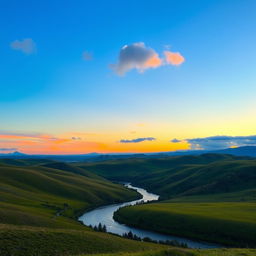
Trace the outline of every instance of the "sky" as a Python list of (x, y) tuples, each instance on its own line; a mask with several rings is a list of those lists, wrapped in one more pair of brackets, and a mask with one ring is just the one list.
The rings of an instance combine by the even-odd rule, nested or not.
[(256, 100), (256, 32), (256, 0), (177, 0), (81, 1), (35, 1), (1, 0), (0, 5), (0, 91), (0, 153), (18, 151), (30, 154), (80, 154), (94, 152), (104, 153), (119, 152), (158, 152), (193, 149), (213, 149), (251, 145), (256, 145)]

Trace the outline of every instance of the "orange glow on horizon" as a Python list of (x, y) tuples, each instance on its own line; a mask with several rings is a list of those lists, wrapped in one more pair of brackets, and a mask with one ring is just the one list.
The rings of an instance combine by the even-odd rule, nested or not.
[(4, 139), (5, 147), (12, 148), (17, 148), (18, 151), (29, 154), (84, 154), (93, 152), (104, 153), (142, 153), (159, 152), (180, 150), (189, 149), (189, 145), (185, 142), (179, 143), (172, 143), (167, 140), (145, 141), (138, 143), (121, 143), (113, 136), (106, 136), (105, 134), (99, 135), (91, 134), (87, 134), (87, 138), (84, 138), (82, 132), (80, 137), (70, 137), (70, 135), (63, 137), (57, 138), (49, 135), (28, 137), (30, 135), (21, 135), (17, 134), (9, 135), (0, 134), (0, 138)]

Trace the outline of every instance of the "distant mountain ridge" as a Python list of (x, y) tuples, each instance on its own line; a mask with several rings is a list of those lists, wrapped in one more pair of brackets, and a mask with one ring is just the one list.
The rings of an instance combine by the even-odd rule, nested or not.
[(25, 154), (17, 151), (10, 153), (4, 153), (0, 154), (0, 158), (24, 159), (35, 159), (35, 158), (55, 160), (61, 161), (72, 162), (82, 161), (91, 162), (100, 161), (113, 160), (133, 158), (161, 158), (171, 156), (194, 155), (199, 155), (207, 153), (224, 154), (228, 154), (237, 156), (241, 156), (256, 157), (256, 146), (241, 146), (243, 147), (221, 149), (219, 150), (186, 150), (166, 152), (146, 153), (115, 153), (103, 154), (95, 152), (86, 154), (81, 154), (59, 155), (39, 155), (41, 154), (35, 155)]

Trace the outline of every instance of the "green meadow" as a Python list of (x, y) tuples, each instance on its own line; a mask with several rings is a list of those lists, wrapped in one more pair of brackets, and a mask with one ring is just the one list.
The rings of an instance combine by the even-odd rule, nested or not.
[(215, 242), (231, 246), (242, 247), (256, 247), (256, 202), (239, 202), (193, 203), (177, 203), (163, 202), (161, 203), (155, 203), (123, 208), (118, 211), (115, 215), (115, 218), (120, 222), (141, 228), (148, 229), (164, 233), (187, 237), (195, 239), (204, 240), (211, 242)]
[(176, 248), (169, 248), (169, 249), (149, 251), (144, 252), (132, 253), (126, 253), (96, 254), (91, 254), (88, 256), (255, 256), (255, 250), (253, 249), (222, 249), (192, 250)]
[[(229, 245), (254, 247), (255, 241), (255, 197), (253, 193), (253, 168), (241, 176), (241, 162), (252, 161), (247, 165), (253, 165), (253, 159), (236, 159), (227, 155), (223, 156), (207, 156), (186, 158), (188, 162), (185, 167), (183, 158), (175, 158), (148, 160), (134, 160), (114, 161), (99, 163), (74, 163), (70, 164), (40, 159), (22, 160), (4, 159), (0, 160), (0, 256), (64, 256), (87, 255), (168, 256), (247, 256), (256, 255), (256, 251), (251, 249), (230, 249), (200, 250), (184, 249), (151, 243), (134, 241), (106, 233), (96, 232), (77, 221), (77, 217), (85, 211), (103, 205), (133, 200), (140, 196), (136, 193), (108, 180), (132, 181), (140, 186), (145, 178), (145, 187), (151, 187), (163, 197), (168, 200), (121, 209), (116, 215), (120, 221), (145, 228), (200, 239), (218, 242)], [(228, 183), (227, 178), (231, 175), (233, 180), (236, 180), (231, 171), (227, 170), (210, 175), (208, 179), (203, 175), (202, 170), (212, 170), (212, 165), (232, 165), (232, 170), (236, 170), (236, 160), (240, 170), (234, 175), (240, 175), (243, 181), (239, 186), (230, 186), (228, 192), (223, 192), (223, 188), (219, 188), (220, 192), (204, 194), (201, 187), (204, 181), (208, 189), (218, 187), (219, 182)], [(193, 174), (187, 175), (192, 167), (195, 176), (201, 177), (193, 182)], [(175, 182), (182, 188), (180, 192), (169, 187), (176, 188)], [(172, 184), (168, 178), (176, 176), (176, 180)], [(191, 184), (189, 189), (185, 175)], [(197, 167), (201, 170), (196, 173)], [(213, 228), (215, 233), (211, 236)], [(177, 232), (174, 232), (174, 225)]]
[(109, 179), (116, 180), (128, 180), (135, 184), (146, 188), (160, 195), (161, 202), (124, 208), (118, 211), (114, 217), (119, 221), (134, 226), (170, 234), (215, 242), (231, 246), (244, 247), (256, 247), (256, 202), (256, 160), (252, 158), (227, 155), (213, 154), (204, 154), (196, 156), (188, 156), (168, 157), (160, 159), (131, 159), (98, 163), (78, 164), (81, 168), (86, 168), (97, 174)]
[(137, 242), (135, 241), (104, 233), (92, 231), (85, 227), (77, 228), (57, 228), (39, 227), (23, 226), (0, 224), (0, 255), (3, 256), (42, 256), (65, 256), (100, 253), (111, 253), (134, 252), (158, 250), (165, 247), (157, 244)]
[(160, 159), (133, 159), (110, 161), (99, 163), (78, 163), (79, 168), (84, 168), (108, 179), (113, 180), (127, 180), (131, 182), (135, 185), (142, 186), (147, 189), (160, 195), (162, 199), (174, 199), (189, 196), (202, 196), (206, 195), (212, 197), (213, 195), (219, 197), (221, 194), (229, 196), (228, 200), (239, 201), (256, 200), (256, 160), (251, 158), (243, 157), (237, 157), (229, 155), (215, 154), (202, 154), (204, 155), (192, 156), (167, 157)]
[(162, 246), (150, 243), (141, 243), (111, 235), (104, 233), (96, 232), (78, 222), (77, 217), (84, 211), (101, 205), (132, 200), (139, 197), (137, 193), (127, 189), (120, 185), (114, 184), (94, 174), (68, 164), (48, 161), (23, 160), (2, 160), (0, 163), (0, 256), (29, 256), (40, 255), (44, 256), (61, 255), (77, 255), (85, 253), (129, 252), (158, 249), (164, 247)]
[[(67, 164), (51, 162), (43, 163), (32, 161), (16, 161), (12, 160), (12, 164), (6, 164), (6, 160), (1, 162), (0, 167), (0, 223), (23, 225), (58, 227), (79, 225), (71, 219), (76, 217), (81, 213), (87, 209), (100, 205), (113, 203), (132, 200), (138, 197), (136, 193), (127, 189), (122, 186), (112, 183), (89, 172)], [(61, 220), (65, 217), (69, 217), (64, 222)]]

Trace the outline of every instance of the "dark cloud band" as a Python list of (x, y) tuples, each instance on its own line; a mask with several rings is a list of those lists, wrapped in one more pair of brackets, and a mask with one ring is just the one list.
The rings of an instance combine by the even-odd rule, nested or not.
[(200, 138), (195, 138), (180, 140), (174, 139), (169, 142), (176, 143), (178, 143), (183, 141), (189, 143), (192, 150), (196, 149), (211, 150), (228, 148), (233, 147), (245, 146), (250, 145), (256, 145), (256, 135), (246, 136), (227, 136), (217, 135), (219, 136), (215, 136)]
[(122, 143), (139, 143), (145, 141), (153, 141), (157, 139), (153, 137), (146, 137), (144, 138), (138, 138), (129, 140), (125, 139), (120, 140), (119, 142)]

